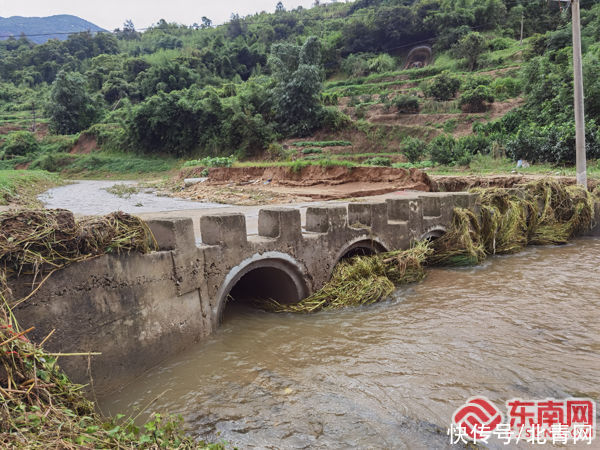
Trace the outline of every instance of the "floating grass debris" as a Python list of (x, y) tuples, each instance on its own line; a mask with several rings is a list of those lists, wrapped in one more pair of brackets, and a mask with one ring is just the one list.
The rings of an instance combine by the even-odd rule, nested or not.
[(477, 216), (472, 211), (462, 208), (455, 208), (451, 225), (447, 232), (439, 238), (433, 241), (432, 246), (433, 251), (427, 262), (428, 265), (447, 266), (465, 266), (478, 264), (485, 259), (485, 249), (481, 241), (481, 231)]
[(368, 257), (364, 256), (354, 258), (337, 266), (331, 279), (322, 289), (309, 297), (296, 304), (283, 304), (271, 299), (257, 300), (259, 307), (274, 312), (287, 312), (308, 313), (350, 306), (357, 306), (375, 303), (389, 296), (397, 286), (420, 281), (425, 277), (425, 270), (423, 264), (430, 253), (429, 243), (422, 241), (409, 250), (390, 252)]
[(105, 191), (118, 197), (125, 199), (129, 199), (133, 195), (139, 193), (140, 189), (137, 185), (126, 184), (122, 183), (118, 183), (104, 189)]
[(512, 254), (520, 251), (528, 245), (550, 245), (563, 244), (576, 235), (590, 229), (593, 224), (596, 196), (579, 186), (565, 186), (556, 180), (545, 179), (513, 189), (488, 188), (472, 190), (479, 195), (478, 207), (475, 212), (465, 208), (454, 208), (451, 226), (444, 235), (430, 243), (424, 242), (419, 243), (409, 250), (356, 258), (337, 267), (331, 279), (322, 289), (296, 304), (283, 304), (271, 299), (256, 300), (256, 304), (266, 311), (308, 313), (350, 306), (356, 306), (375, 303), (387, 298), (397, 286), (422, 280), (425, 276), (424, 266), (468, 266), (480, 264), (490, 255)]

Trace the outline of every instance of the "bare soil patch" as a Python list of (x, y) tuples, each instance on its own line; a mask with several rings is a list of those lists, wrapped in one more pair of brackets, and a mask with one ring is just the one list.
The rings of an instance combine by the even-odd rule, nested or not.
[(82, 133), (75, 144), (70, 151), (71, 154), (88, 154), (98, 150), (98, 143), (96, 137), (85, 133)]
[[(208, 180), (182, 189), (172, 194), (177, 197), (231, 204), (251, 205), (273, 203), (289, 203), (314, 200), (331, 200), (373, 196), (404, 190), (432, 191), (433, 185), (427, 174), (416, 169), (409, 170), (379, 167), (355, 167), (357, 168), (308, 166), (296, 172), (287, 167), (275, 167), (219, 168), (210, 169)], [(180, 180), (199, 176), (202, 169), (193, 168), (181, 170)]]

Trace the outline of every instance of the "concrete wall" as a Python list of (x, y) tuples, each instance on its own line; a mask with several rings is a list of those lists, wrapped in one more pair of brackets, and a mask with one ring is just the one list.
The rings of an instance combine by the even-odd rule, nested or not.
[[(61, 358), (60, 364), (76, 382), (90, 383), (90, 370), (95, 390), (100, 393), (127, 381), (214, 332), (218, 326), (230, 291), (246, 274), (259, 269), (280, 277), (281, 289), (292, 300), (298, 300), (319, 289), (328, 280), (334, 267), (346, 253), (358, 247), (379, 250), (407, 249), (411, 242), (444, 230), (449, 225), (454, 206), (475, 208), (476, 196), (463, 193), (428, 194), (416, 193), (404, 195), (384, 203), (351, 203), (346, 207), (317, 207), (308, 209), (303, 229), (298, 209), (266, 208), (259, 212), (259, 231), (257, 236), (247, 236), (245, 217), (241, 214), (202, 216), (199, 230), (194, 230), (191, 219), (148, 220), (160, 246), (160, 251), (149, 255), (107, 255), (70, 266), (55, 273), (32, 298), (18, 307), (15, 314), (23, 327), (35, 326), (34, 340), (42, 340), (53, 328), (57, 330), (45, 347), (56, 352), (101, 352), (102, 356)], [(31, 291), (31, 281), (21, 278), (12, 283), (15, 298), (21, 298)], [(275, 281), (271, 280), (251, 280), (267, 290)], [(196, 245), (197, 237), (201, 237), (202, 245)]]

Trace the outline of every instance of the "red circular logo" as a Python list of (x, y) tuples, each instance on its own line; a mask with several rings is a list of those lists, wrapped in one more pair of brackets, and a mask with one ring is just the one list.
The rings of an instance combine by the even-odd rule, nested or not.
[(463, 428), (468, 436), (473, 439), (480, 439), (485, 436), (482, 431), (492, 432), (502, 421), (502, 413), (486, 397), (471, 397), (465, 405), (456, 410), (452, 418), (454, 424), (458, 427)]

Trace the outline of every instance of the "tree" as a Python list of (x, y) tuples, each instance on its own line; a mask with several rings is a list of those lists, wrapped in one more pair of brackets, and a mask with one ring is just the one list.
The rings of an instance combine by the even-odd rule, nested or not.
[(32, 132), (26, 131), (19, 131), (8, 134), (8, 135), (1, 149), (6, 156), (22, 156), (36, 151), (39, 149), (39, 145)]
[(96, 101), (91, 97), (87, 91), (85, 78), (79, 73), (60, 71), (52, 85), (50, 96), (50, 100), (46, 108), (50, 119), (50, 126), (53, 131), (60, 134), (71, 134), (79, 132), (89, 127), (97, 117), (99, 112)]
[(123, 25), (123, 29), (121, 32), (117, 33), (119, 37), (125, 40), (132, 40), (139, 39), (139, 34), (135, 29), (135, 27), (132, 21), (133, 20), (127, 20)]
[(423, 90), (425, 95), (439, 101), (447, 101), (453, 98), (459, 90), (461, 83), (459, 79), (451, 75), (447, 72), (443, 72), (443, 73), (435, 77), (425, 85)]
[(487, 50), (485, 37), (477, 32), (472, 32), (460, 39), (460, 40), (453, 48), (454, 52), (457, 57), (466, 59), (469, 70), (472, 71), (476, 69), (481, 55)]
[(465, 91), (461, 96), (459, 102), (464, 112), (468, 112), (472, 113), (483, 112), (487, 110), (487, 106), (485, 102), (493, 103), (495, 99), (488, 86), (479, 85), (473, 89)]
[(282, 2), (280, 1), (279, 1), (276, 6), (276, 13), (280, 13), (285, 12), (285, 8)]
[(320, 41), (315, 37), (309, 37), (302, 47), (291, 44), (275, 44), (272, 49), (272, 53), (269, 60), (272, 72), (277, 83), (272, 93), (276, 121), (281, 132), (286, 135), (301, 136), (306, 136), (319, 127), (323, 111), (320, 99), (320, 95), (322, 88), (322, 70), (320, 65), (321, 53)]
[(204, 15), (201, 19), (202, 24), (200, 26), (201, 29), (207, 29), (212, 27), (212, 20), (208, 18), (205, 16)]

